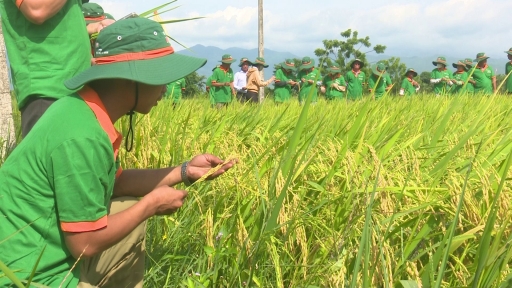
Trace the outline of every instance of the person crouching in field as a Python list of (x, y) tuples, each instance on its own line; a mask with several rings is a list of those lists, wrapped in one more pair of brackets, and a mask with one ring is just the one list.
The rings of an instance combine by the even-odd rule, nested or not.
[(293, 73), (295, 70), (295, 65), (293, 59), (287, 59), (282, 63), (277, 68), (275, 72), (275, 80), (274, 99), (276, 103), (281, 103), (286, 102), (290, 99), (291, 95), (291, 88), (297, 84), (293, 79)]
[(329, 100), (341, 100), (345, 97), (343, 93), (346, 91), (346, 83), (344, 78), (341, 74), (341, 70), (338, 64), (334, 64), (327, 68), (328, 74), (324, 78), (322, 82), (323, 83), (322, 87), (325, 91), (326, 99)]
[(211, 83), (213, 91), (214, 100), (217, 108), (221, 108), (226, 106), (231, 102), (233, 97), (236, 95), (233, 84), (234, 80), (234, 75), (230, 65), (237, 60), (233, 58), (228, 54), (222, 55), (221, 65), (217, 66), (214, 70), (211, 79)]
[[(204, 65), (207, 60), (174, 54), (160, 23), (144, 18), (133, 18), (116, 22), (102, 30), (98, 37), (94, 65), (64, 82), (68, 89), (82, 88), (72, 95), (59, 99), (48, 109), (35, 127), (17, 147), (0, 168), (0, 214), (2, 218), (0, 236), (3, 240), (0, 258), (22, 281), (30, 278), (32, 269), (39, 260), (32, 282), (50, 287), (143, 287), (145, 247), (145, 221), (155, 215), (170, 215), (182, 206), (187, 195), (187, 191), (171, 188), (179, 183), (190, 184), (205, 175), (213, 167), (224, 165), (209, 178), (216, 178), (231, 168), (235, 162), (225, 162), (210, 154), (199, 155), (179, 166), (161, 169), (121, 169), (117, 157), (122, 137), (113, 124), (124, 115), (136, 113), (148, 114), (161, 98), (166, 84), (191, 73)], [(0, 277), (0, 287), (8, 286), (8, 277)], [(133, 124), (130, 116), (130, 132)]]
[(476, 59), (472, 62), (478, 62), (474, 70), (472, 75), (475, 81), (475, 93), (481, 93), (487, 95), (489, 95), (496, 91), (496, 76), (494, 71), (491, 66), (487, 65), (487, 60), (489, 57), (485, 55), (486, 54), (482, 52), (478, 53)]
[(420, 87), (420, 85), (414, 79), (418, 74), (413, 68), (409, 68), (406, 72), (405, 77), (402, 82), (400, 92), (399, 90), (399, 95), (401, 96), (405, 96), (409, 97), (415, 95), (419, 91)]
[(465, 86), (469, 76), (466, 65), (465, 66), (464, 60), (460, 60), (456, 63), (453, 63), (452, 66), (457, 69), (453, 74), (453, 79), (452, 81), (454, 85), (453, 85), (451, 91), (450, 89), (451, 94), (465, 94), (466, 89)]
[(512, 94), (512, 48), (511, 48), (507, 51), (504, 52), (507, 53), (508, 60), (510, 60), (506, 63), (505, 70), (506, 76), (508, 76), (506, 83), (506, 89), (508, 94)]
[(370, 95), (373, 91), (375, 95), (372, 97), (376, 100), (380, 99), (386, 92), (386, 87), (387, 89), (385, 77), (386, 73), (386, 66), (382, 63), (373, 64), (371, 68), (372, 72), (372, 76), (371, 74), (368, 80), (369, 89)]
[[(385, 87), (386, 91), (388, 91), (392, 89), (393, 85), (391, 78), (389, 73), (386, 73), (383, 75)], [(385, 70), (388, 71), (388, 65), (387, 67), (385, 61), (380, 61), (376, 63), (385, 65)]]
[[(471, 76), (468, 81), (467, 85), (466, 86), (466, 93), (469, 95), (474, 95), (475, 89), (475, 83), (476, 83), (473, 77)], [(468, 76), (471, 75), (471, 71), (473, 67), (473, 61), (471, 58), (467, 58), (463, 61), (466, 66), (468, 72)]]
[(164, 95), (164, 99), (168, 99), (171, 100), (174, 107), (181, 102), (183, 92), (185, 92), (186, 88), (186, 82), (185, 78), (181, 78), (168, 84), (166, 87), (166, 91)]
[(364, 67), (364, 63), (359, 59), (356, 59), (351, 62), (350, 67), (351, 65), (352, 70), (346, 73), (345, 78), (347, 85), (347, 100), (357, 100), (362, 98), (363, 90), (363, 84), (365, 83), (366, 77), (365, 73), (360, 70)]
[(321, 80), (320, 78), (320, 74), (319, 70), (314, 67), (314, 60), (309, 57), (303, 57), (299, 71), (297, 78), (300, 82), (299, 103), (302, 105), (309, 95), (312, 94), (312, 98), (311, 103), (317, 102), (318, 96), (318, 89), (317, 82)]
[(436, 59), (436, 60), (432, 62), (436, 68), (432, 70), (431, 75), (430, 83), (434, 83), (434, 92), (436, 96), (444, 95), (444, 94), (448, 93), (453, 83), (451, 80), (452, 76), (452, 72), (446, 68), (447, 64), (446, 58), (441, 56)]
[(260, 77), (260, 73), (263, 69), (269, 67), (265, 62), (264, 58), (258, 56), (252, 64), (254, 66), (250, 68), (247, 73), (247, 88), (246, 99), (245, 97), (246, 102), (259, 103), (259, 90), (261, 87), (265, 87), (274, 81), (275, 77), (276, 76), (272, 76), (268, 81), (262, 81)]

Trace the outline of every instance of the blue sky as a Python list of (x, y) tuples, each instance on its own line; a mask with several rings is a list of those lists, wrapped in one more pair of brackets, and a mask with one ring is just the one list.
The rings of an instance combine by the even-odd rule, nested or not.
[[(506, 61), (504, 51), (512, 47), (512, 1), (498, 0), (446, 0), (414, 1), (396, 0), (392, 1), (372, 0), (363, 1), (325, 0), (312, 1), (298, 0), (264, 0), (265, 47), (279, 51), (288, 51), (297, 55), (312, 56), (315, 49), (322, 46), (322, 39), (340, 39), (339, 33), (349, 28), (358, 31), (360, 36), (369, 36), (372, 44), (382, 44), (388, 47), (385, 54), (404, 57), (432, 55), (440, 55), (463, 58), (475, 56), (477, 52), (485, 52), (493, 58), (502, 58)], [(207, 17), (197, 21), (167, 25), (166, 29), (171, 36), (189, 47), (199, 43), (206, 46), (253, 48), (257, 48), (257, 0), (201, 0), (181, 0), (171, 5), (182, 6), (161, 16), (164, 20), (200, 16)], [(96, 0), (106, 11), (118, 19), (131, 12), (141, 12), (165, 3), (165, 0)], [(173, 45), (180, 51), (179, 45)]]

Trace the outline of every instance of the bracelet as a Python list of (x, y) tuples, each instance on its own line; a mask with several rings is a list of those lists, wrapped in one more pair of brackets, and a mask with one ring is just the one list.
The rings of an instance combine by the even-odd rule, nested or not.
[(181, 175), (182, 181), (186, 186), (190, 186), (192, 183), (188, 177), (187, 175), (187, 171), (188, 163), (190, 162), (186, 161), (188, 162), (184, 162), (181, 167)]

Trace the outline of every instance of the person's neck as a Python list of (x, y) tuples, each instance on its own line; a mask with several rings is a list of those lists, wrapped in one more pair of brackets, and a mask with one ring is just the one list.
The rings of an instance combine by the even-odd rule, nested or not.
[[(128, 83), (108, 83), (108, 86), (105, 82), (99, 83), (94, 83), (89, 85), (98, 95), (102, 102), (108, 114), (110, 119), (113, 124), (119, 119), (133, 109), (134, 102), (135, 98), (135, 83), (131, 81), (123, 80)], [(128, 95), (132, 95), (133, 99), (130, 100), (126, 97), (131, 97)]]

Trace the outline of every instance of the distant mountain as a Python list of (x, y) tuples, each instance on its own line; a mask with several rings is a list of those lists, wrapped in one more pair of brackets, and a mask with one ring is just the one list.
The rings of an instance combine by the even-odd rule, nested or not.
[[(238, 66), (240, 58), (245, 57), (254, 60), (258, 54), (258, 49), (245, 49), (234, 47), (226, 49), (222, 49), (212, 46), (194, 45), (188, 49), (175, 52), (179, 54), (196, 57), (204, 58), (208, 59), (206, 65), (197, 71), (199, 75), (210, 76), (211, 72), (214, 67), (220, 64), (220, 60), (224, 54), (229, 54), (234, 58), (238, 61), (232, 64), (232, 68), (235, 73), (239, 70)], [(286, 58), (300, 58), (292, 53), (284, 52), (280, 52), (268, 49), (264, 49), (265, 60), (269, 65), (268, 71), (265, 75), (265, 79), (271, 76), (273, 65), (283, 62)]]

